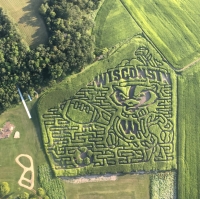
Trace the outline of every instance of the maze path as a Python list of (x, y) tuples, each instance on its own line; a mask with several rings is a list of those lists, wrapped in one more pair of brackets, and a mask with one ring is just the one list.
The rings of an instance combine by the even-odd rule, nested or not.
[(155, 59), (147, 47), (142, 46), (135, 51), (134, 58), (130, 60), (124, 60), (117, 67), (110, 69), (106, 72), (95, 77), (93, 81), (83, 88), (78, 91), (72, 98), (60, 104), (58, 108), (49, 109), (43, 116), (47, 140), (45, 144), (46, 150), (54, 164), (56, 170), (82, 168), (90, 166), (94, 167), (106, 167), (120, 165), (130, 165), (138, 163), (157, 162), (164, 162), (173, 161), (175, 157), (175, 140), (174, 142), (175, 132), (174, 123), (175, 111), (173, 108), (173, 92), (174, 81), (170, 73), (166, 68), (162, 67), (162, 61)]

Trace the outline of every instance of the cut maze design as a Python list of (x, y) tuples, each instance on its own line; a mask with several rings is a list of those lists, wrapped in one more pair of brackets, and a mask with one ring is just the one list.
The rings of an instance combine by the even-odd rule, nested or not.
[(87, 167), (104, 167), (151, 162), (165, 162), (174, 160), (175, 156), (174, 151), (174, 114), (172, 96), (173, 81), (170, 74), (167, 69), (162, 68), (162, 61), (156, 60), (146, 47), (139, 47), (136, 51), (132, 60), (123, 60), (117, 67), (110, 69), (106, 72), (95, 77), (93, 81), (83, 88), (78, 91), (73, 97), (60, 104), (58, 108), (51, 108), (43, 117), (46, 132), (44, 138), (46, 150), (51, 160), (55, 166), (55, 170), (65, 169), (64, 170)]

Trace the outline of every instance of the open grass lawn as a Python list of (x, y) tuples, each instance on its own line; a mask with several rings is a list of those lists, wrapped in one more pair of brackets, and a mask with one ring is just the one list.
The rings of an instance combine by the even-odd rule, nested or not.
[(160, 0), (148, 0), (150, 1), (142, 0), (139, 1), (135, 0), (121, 0), (129, 12), (136, 21), (147, 35), (170, 62), (177, 68), (181, 68), (195, 60), (200, 54), (200, 36), (199, 15), (200, 5), (198, 0), (184, 0), (180, 1), (176, 0), (170, 0), (166, 1)]
[(101, 48), (106, 47), (111, 47), (120, 42), (137, 34), (141, 32), (141, 30), (139, 27), (131, 17), (119, 0), (105, 0), (96, 16), (95, 23), (94, 33), (96, 37), (96, 45)]
[(200, 122), (199, 118), (200, 114), (200, 94), (199, 90), (200, 82), (200, 64), (198, 64), (192, 68), (187, 70), (188, 71), (183, 72), (183, 75), (178, 77), (178, 126), (178, 172), (178, 198), (183, 199), (189, 199), (193, 198), (195, 199), (200, 198), (200, 137)]
[[(26, 154), (30, 155), (33, 159), (35, 174), (35, 184), (34, 189), (37, 189), (39, 185), (38, 186), (37, 176), (38, 170), (37, 172), (38, 165), (44, 164), (46, 162), (45, 155), (42, 148), (40, 127), (38, 122), (35, 105), (36, 107), (35, 100), (27, 103), (29, 108), (31, 111), (32, 119), (29, 119), (22, 104), (16, 107), (11, 109), (0, 115), (0, 127), (2, 127), (5, 122), (8, 121), (15, 125), (15, 129), (9, 138), (0, 140), (0, 182), (6, 181), (10, 184), (11, 188), (11, 193), (12, 191), (16, 192), (20, 186), (17, 183), (23, 171), (23, 170), (15, 161), (16, 157), (21, 154)], [(13, 136), (15, 131), (20, 131), (20, 139), (14, 139)], [(21, 162), (26, 166), (28, 166), (31, 164), (24, 158), (20, 158)], [(28, 192), (30, 191), (25, 189), (21, 188), (20, 189)], [(31, 175), (29, 173), (27, 176)]]
[(37, 46), (38, 44), (42, 44), (46, 42), (48, 38), (48, 37), (45, 25), (40, 15), (38, 10), (42, 2), (42, 0), (1, 0), (0, 3), (0, 7), (1, 7), (12, 17), (14, 21), (17, 25), (23, 38), (28, 44), (29, 45), (33, 47)]
[(74, 184), (66, 182), (64, 184), (67, 196), (71, 199), (123, 199), (121, 198), (128, 199), (149, 199), (149, 175), (145, 174), (146, 175), (134, 175), (129, 174), (122, 176), (118, 176), (117, 180), (115, 181), (94, 182), (90, 182), (79, 184)]

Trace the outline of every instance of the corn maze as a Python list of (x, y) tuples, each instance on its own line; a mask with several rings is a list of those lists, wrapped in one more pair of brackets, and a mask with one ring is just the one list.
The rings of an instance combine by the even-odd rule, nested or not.
[(45, 129), (43, 136), (46, 151), (50, 160), (52, 167), (58, 176), (65, 175), (69, 176), (85, 174), (97, 174), (111, 172), (128, 172), (136, 170), (171, 169), (175, 167), (176, 159), (175, 149), (176, 139), (176, 81), (173, 73), (162, 59), (157, 60), (146, 46), (140, 46), (135, 51), (131, 60), (124, 60), (118, 65), (109, 69), (104, 73), (98, 75), (84, 87), (78, 90), (76, 94), (56, 107), (49, 109), (43, 116), (43, 122)]

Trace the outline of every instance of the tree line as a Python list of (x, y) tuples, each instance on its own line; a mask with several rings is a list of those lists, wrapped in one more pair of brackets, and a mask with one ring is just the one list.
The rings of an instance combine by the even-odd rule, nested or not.
[(24, 94), (25, 97), (28, 92), (32, 97), (34, 94), (34, 90), (40, 92), (44, 86), (52, 86), (57, 81), (62, 79), (72, 72), (78, 72), (86, 65), (92, 62), (95, 57), (94, 48), (95, 50), (94, 37), (91, 33), (94, 23), (91, 17), (92, 12), (97, 9), (101, 0), (44, 0), (39, 9), (39, 11), (45, 22), (48, 31), (49, 37), (47, 44), (42, 44), (31, 50), (23, 41), (13, 22), (10, 19), (4, 12), (2, 8), (0, 8), (0, 112), (4, 111), (13, 104), (17, 104), (20, 100), (16, 87), (20, 88)]
[(0, 199), (12, 198), (10, 197), (11, 195), (13, 199), (14, 198), (17, 199), (36, 199), (40, 198), (45, 199), (49, 199), (49, 198), (46, 194), (45, 190), (43, 188), (39, 187), (36, 192), (37, 193), (30, 193), (30, 194), (26, 192), (22, 192), (16, 195), (13, 195), (13, 191), (11, 194), (10, 191), (10, 185), (6, 182), (0, 182)]

